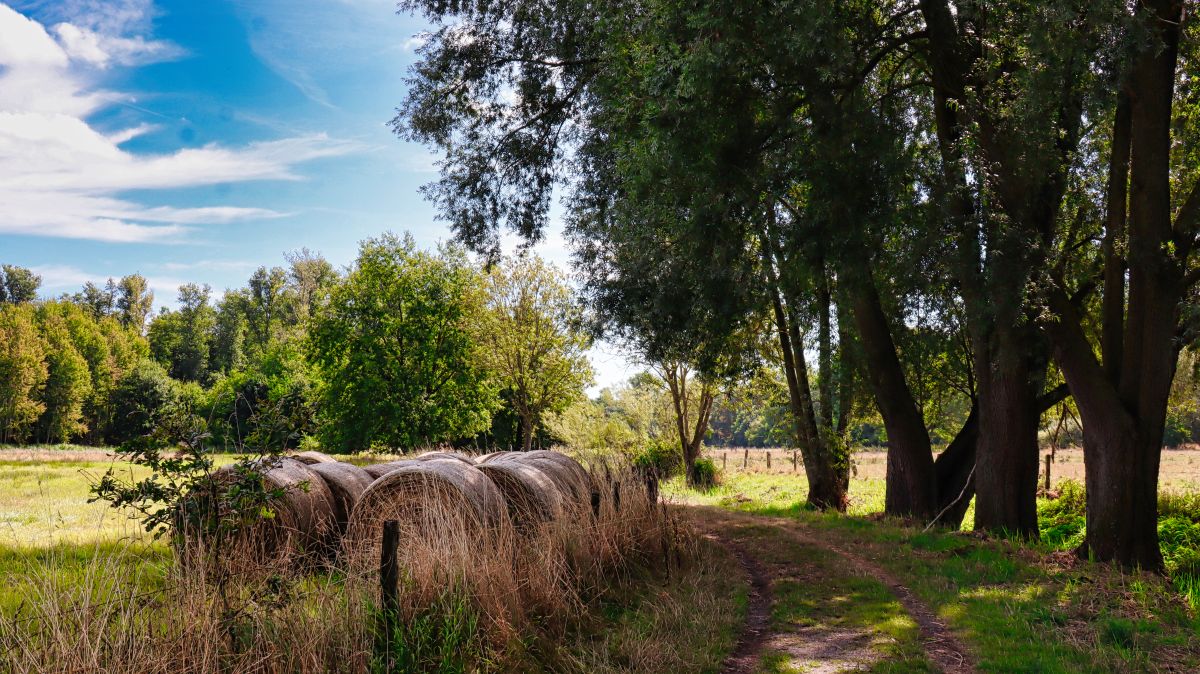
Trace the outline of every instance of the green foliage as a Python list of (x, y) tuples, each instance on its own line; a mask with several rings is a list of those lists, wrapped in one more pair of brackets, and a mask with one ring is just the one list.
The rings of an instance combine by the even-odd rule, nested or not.
[(148, 335), (151, 351), (155, 359), (164, 365), (172, 377), (180, 380), (206, 383), (210, 372), (211, 342), (216, 321), (216, 313), (209, 303), (211, 288), (207, 285), (185, 284), (179, 288), (179, 310), (172, 312), (168, 311), (161, 314), (151, 323)]
[(654, 476), (662, 481), (681, 474), (683, 467), (683, 458), (678, 444), (668, 439), (651, 440), (645, 446), (631, 457), (631, 465), (637, 470), (644, 474)]
[(37, 292), (41, 284), (42, 278), (26, 268), (3, 263), (0, 267), (0, 304), (23, 304), (33, 302), (37, 297)]
[[(170, 533), (179, 541), (181, 536), (197, 534), (209, 540), (219, 540), (274, 514), (273, 504), (285, 494), (283, 489), (265, 487), (261, 476), (278, 459), (280, 448), (265, 447), (240, 457), (217, 477), (205, 421), (194, 407), (198, 387), (192, 386), (193, 393), (185, 391), (157, 405), (147, 413), (149, 430), (126, 441), (117, 453), (121, 459), (147, 471), (144, 477), (137, 478), (130, 472), (109, 468), (91, 488), (90, 502), (104, 501), (114, 508), (133, 512), (145, 529), (157, 537)], [(166, 378), (162, 370), (148, 375), (152, 380)]]
[(530, 449), (535, 436), (543, 427), (545, 414), (564, 411), (571, 403), (582, 398), (583, 390), (592, 380), (592, 370), (585, 354), (592, 341), (583, 328), (582, 312), (561, 272), (537, 257), (529, 255), (502, 261), (488, 276), (486, 310), (477, 325), (476, 337), (484, 365), (495, 377), (512, 409), (521, 421), (522, 449)]
[(178, 386), (168, 375), (165, 369), (154, 361), (143, 358), (117, 385), (112, 395), (113, 419), (107, 437), (108, 441), (118, 445), (123, 445), (151, 433), (157, 425), (163, 412), (180, 401)]
[[(418, 608), (413, 615), (396, 620), (392, 635), (376, 634), (377, 650), (371, 669), (382, 674), (397, 672), (425, 672), (443, 674), (461, 674), (471, 670), (485, 660), (479, 614), (471, 604), (469, 595), (463, 591), (458, 583), (448, 583), (430, 603)], [(375, 619), (379, 625), (384, 625), (381, 609)], [(384, 650), (389, 643), (391, 650)]]
[(694, 488), (705, 490), (711, 489), (715, 487), (719, 484), (719, 471), (715, 463), (711, 458), (705, 457), (701, 457), (696, 460), (693, 466), (691, 483)]
[(65, 442), (87, 430), (84, 420), (84, 406), (93, 391), (88, 362), (75, 347), (65, 319), (62, 314), (54, 311), (54, 305), (45, 305), (39, 309), (40, 327), (47, 346), (46, 353), (47, 378), (42, 394), (44, 409), (39, 424), (39, 438), (48, 443)]
[(486, 428), (497, 403), (497, 388), (481, 366), (470, 325), (481, 317), (483, 298), (482, 280), (461, 254), (449, 249), (436, 256), (418, 250), (410, 236), (403, 239), (390, 234), (363, 242), (356, 264), (349, 276), (332, 291), (328, 304), (320, 308), (311, 321), (306, 353), (319, 372), (322, 427), (322, 440), (327, 446), (358, 452), (376, 446), (410, 447), (476, 434)]
[(1043, 499), (1038, 502), (1038, 520), (1042, 540), (1056, 549), (1073, 549), (1079, 546), (1084, 540), (1086, 525), (1085, 513), (1086, 507), (1086, 495), (1083, 485), (1073, 480), (1065, 480), (1058, 484), (1059, 497), (1054, 499)]
[(9, 442), (22, 440), (27, 437), (27, 431), (46, 409), (40, 398), (40, 394), (48, 377), (48, 367), (45, 361), (46, 343), (37, 329), (34, 312), (31, 307), (0, 303), (0, 441)]
[(316, 432), (316, 391), (298, 340), (290, 340), (273, 343), (262, 358), (252, 367), (236, 371), (217, 381), (207, 395), (207, 409), (213, 443), (231, 451), (241, 451), (246, 445), (297, 448), (302, 438)]

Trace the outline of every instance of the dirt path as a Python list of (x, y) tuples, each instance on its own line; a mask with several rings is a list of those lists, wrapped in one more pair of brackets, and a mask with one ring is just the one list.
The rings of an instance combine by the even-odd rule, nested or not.
[[(746, 622), (736, 649), (725, 662), (724, 672), (731, 674), (802, 671), (809, 673), (829, 673), (867, 670), (880, 663), (906, 663), (918, 671), (928, 668), (951, 674), (967, 674), (975, 671), (968, 651), (923, 602), (876, 563), (861, 554), (825, 540), (803, 524), (792, 519), (754, 516), (715, 508), (693, 507), (694, 520), (700, 529), (723, 544), (737, 557), (751, 584)], [(884, 630), (880, 626), (901, 622), (915, 625), (917, 630)]]
[(770, 579), (762, 565), (739, 544), (710, 532), (707, 537), (714, 539), (731, 551), (750, 580), (747, 614), (737, 645), (724, 664), (723, 671), (727, 673), (746, 674), (754, 672), (760, 658), (762, 649), (770, 631), (771, 608), (773, 601), (770, 584)]

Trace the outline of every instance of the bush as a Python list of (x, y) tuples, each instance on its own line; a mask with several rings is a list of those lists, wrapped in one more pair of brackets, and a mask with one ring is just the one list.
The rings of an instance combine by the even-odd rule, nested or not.
[(714, 488), (719, 483), (717, 467), (711, 458), (698, 458), (695, 463), (693, 469), (693, 487), (705, 490)]
[(661, 479), (666, 479), (678, 475), (682, 472), (683, 464), (679, 447), (670, 442), (662, 440), (652, 440), (638, 452), (631, 457), (631, 464), (639, 472), (645, 475), (651, 475)]

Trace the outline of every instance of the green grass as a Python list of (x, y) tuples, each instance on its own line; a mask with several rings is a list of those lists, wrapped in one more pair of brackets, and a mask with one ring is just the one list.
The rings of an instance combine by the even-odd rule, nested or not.
[[(851, 484), (851, 515), (816, 513), (805, 508), (803, 477), (780, 475), (733, 474), (717, 489), (699, 495), (671, 482), (663, 492), (689, 500), (757, 514), (790, 516), (819, 531), (819, 535), (876, 560), (910, 589), (961, 635), (975, 653), (982, 671), (1027, 672), (1153, 671), (1166, 663), (1186, 671), (1200, 671), (1200, 620), (1165, 579), (1144, 575), (1124, 575), (1108, 567), (1079, 561), (1066, 554), (1055, 557), (1049, 545), (1025, 546), (1011, 541), (980, 538), (969, 534), (940, 530), (924, 533), (898, 522), (863, 519), (878, 489), (872, 485)], [(863, 616), (881, 627), (887, 622), (881, 614)], [(873, 509), (882, 510), (881, 497)]]

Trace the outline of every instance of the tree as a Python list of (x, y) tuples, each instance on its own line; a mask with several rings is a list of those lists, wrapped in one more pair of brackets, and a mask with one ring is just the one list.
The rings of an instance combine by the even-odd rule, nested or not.
[(700, 453), (709, 425), (709, 420), (717, 390), (715, 383), (710, 379), (698, 376), (686, 363), (676, 361), (659, 364), (656, 370), (665, 383), (669, 392), (675, 421), (677, 440), (679, 444), (687, 482), (691, 485), (697, 484), (695, 465)]
[(324, 302), (330, 288), (336, 283), (338, 276), (332, 265), (318, 253), (304, 248), (288, 253), (284, 256), (289, 265), (288, 278), (291, 289), (294, 294), (295, 322), (303, 322), (310, 317), (314, 308)]
[(559, 271), (536, 256), (508, 258), (492, 270), (487, 282), (486, 319), (479, 324), (478, 339), (486, 368), (497, 376), (499, 386), (520, 420), (522, 450), (532, 449), (536, 434), (541, 431), (546, 413), (563, 411), (572, 401), (579, 399), (593, 376), (586, 354), (592, 340), (584, 330), (582, 312)]
[(82, 356), (72, 341), (66, 320), (52, 303), (39, 307), (38, 314), (39, 326), (46, 344), (46, 356), (47, 376), (41, 398), (44, 409), (38, 423), (40, 439), (47, 443), (67, 442), (73, 437), (88, 431), (84, 418), (84, 407), (92, 392), (92, 383), (87, 360)]
[(37, 298), (37, 293), (42, 281), (41, 277), (35, 274), (29, 269), (13, 265), (5, 264), (0, 266), (0, 303), (6, 302), (14, 304), (30, 303)]
[(255, 356), (265, 352), (273, 339), (277, 337), (290, 310), (291, 298), (286, 294), (288, 277), (287, 272), (279, 267), (268, 268), (260, 266), (250, 277), (244, 296), (245, 300), (244, 308), (250, 340)]
[(48, 369), (45, 360), (46, 345), (37, 328), (34, 310), (27, 306), (13, 306), (0, 304), (0, 442), (11, 442), (23, 440), (29, 427), (37, 420), (46, 408), (40, 397), (48, 375)]
[(470, 324), (482, 318), (484, 294), (482, 277), (471, 269), (462, 253), (449, 249), (438, 255), (418, 251), (412, 238), (389, 234), (362, 242), (356, 264), (346, 279), (333, 289), (328, 304), (319, 309), (312, 320), (307, 343), (308, 358), (318, 368), (323, 432), (328, 445), (355, 452), (381, 446), (411, 447), (471, 435), (486, 429), (498, 395), (482, 367)]
[(152, 321), (148, 333), (151, 352), (155, 359), (167, 367), (171, 377), (187, 382), (206, 382), (210, 375), (210, 354), (217, 314), (209, 304), (211, 289), (208, 285), (185, 284), (179, 288), (179, 310), (163, 312)]
[(94, 319), (98, 320), (113, 313), (117, 294), (117, 285), (110, 277), (103, 288), (92, 282), (86, 282), (81, 292), (74, 295), (72, 301), (88, 310)]
[(133, 274), (121, 278), (117, 286), (117, 295), (115, 303), (121, 324), (134, 329), (139, 335), (145, 330), (146, 320), (153, 308), (154, 294), (149, 290), (147, 280), (139, 274)]
[[(1086, 536), (1081, 555), (1160, 572), (1164, 567), (1158, 539), (1158, 475), (1168, 401), (1180, 348), (1199, 335), (1195, 285), (1200, 279), (1194, 252), (1200, 225), (1200, 168), (1193, 153), (1197, 131), (1194, 72), (1199, 58), (1194, 41), (1181, 39), (1195, 20), (1180, 1), (1155, 0), (1135, 4), (1125, 37), (1132, 40), (1131, 55), (1116, 68), (1117, 98), (1112, 102), (1106, 177), (1098, 210), (1103, 216), (1103, 244), (1099, 247), (1079, 246), (1069, 230), (1062, 240), (1065, 254), (1049, 275), (1048, 303), (1054, 314), (1048, 325), (1054, 340), (1054, 355), (1072, 391), (1082, 421), (1087, 489)], [(1084, 300), (1095, 286), (1096, 265), (1103, 266), (1099, 336), (1094, 333)]]

